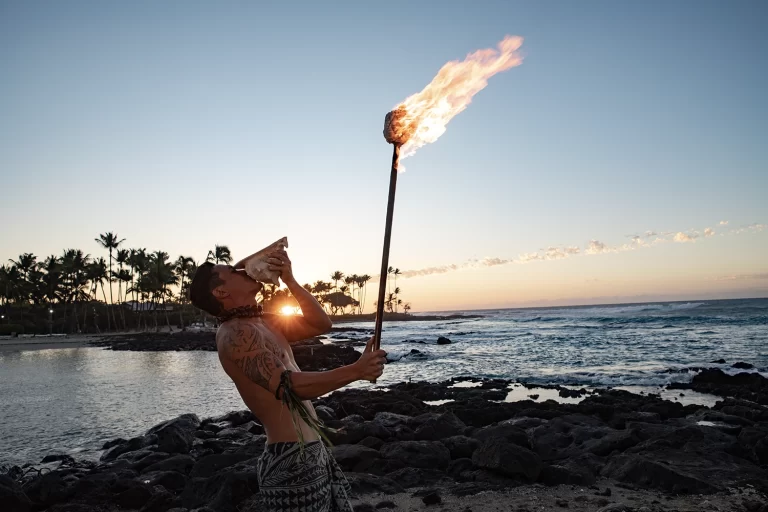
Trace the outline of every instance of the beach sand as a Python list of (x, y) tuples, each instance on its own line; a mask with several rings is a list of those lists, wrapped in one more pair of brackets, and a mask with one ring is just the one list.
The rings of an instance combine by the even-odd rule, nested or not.
[[(460, 497), (451, 495), (449, 489), (437, 489), (441, 502), (427, 506), (422, 498), (429, 489), (395, 494), (370, 494), (352, 502), (361, 510), (369, 509), (365, 504), (372, 506), (375, 510), (461, 512), (487, 512), (504, 511), (523, 512), (567, 510), (572, 511), (638, 512), (675, 511), (683, 512), (716, 511), (740, 511), (749, 510), (744, 504), (755, 503), (766, 504), (765, 496), (749, 488), (735, 489), (729, 494), (693, 495), (671, 495), (651, 490), (634, 490), (621, 487), (613, 481), (602, 479), (594, 487), (567, 485), (551, 487), (536, 484), (495, 491), (488, 491), (469, 496)], [(384, 508), (381, 503), (391, 501), (397, 508)], [(611, 496), (606, 496), (608, 488)]]
[(99, 341), (102, 337), (93, 335), (72, 335), (70, 336), (55, 336), (51, 337), (47, 336), (21, 337), (16, 338), (6, 337), (0, 338), (0, 353), (22, 351), (52, 349), (73, 348), (90, 347), (89, 342)]

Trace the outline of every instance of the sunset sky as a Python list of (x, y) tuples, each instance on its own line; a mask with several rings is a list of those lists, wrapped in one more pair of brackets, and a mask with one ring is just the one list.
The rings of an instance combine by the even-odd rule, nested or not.
[(524, 64), (494, 76), (440, 138), (407, 160), (398, 184), (391, 263), (411, 277), (399, 279), (404, 298), (418, 311), (566, 304), (768, 296), (768, 43), (766, 2), (342, 2), (72, 2), (1, 2), (0, 7), (0, 262), (30, 251), (42, 258), (71, 247), (104, 256), (93, 238), (109, 230), (127, 239), (125, 246), (192, 256), (199, 262), (216, 243), (229, 245), (236, 259), (287, 235), (296, 276), (302, 282), (329, 279), (331, 272), (379, 273), (391, 150), (382, 137), (383, 115), (408, 96), (423, 89), (443, 64), (481, 48), (493, 48), (506, 34), (522, 36)]

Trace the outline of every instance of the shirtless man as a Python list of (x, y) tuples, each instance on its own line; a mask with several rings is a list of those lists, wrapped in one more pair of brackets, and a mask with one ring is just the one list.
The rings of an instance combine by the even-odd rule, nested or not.
[(264, 286), (244, 273), (244, 259), (233, 266), (207, 263), (200, 266), (189, 287), (192, 304), (222, 320), (216, 336), (217, 348), (222, 367), (235, 384), (244, 402), (264, 426), (267, 443), (258, 468), (261, 496), (268, 511), (338, 511), (351, 512), (348, 482), (315, 431), (299, 417), (294, 407), (288, 407), (286, 393), (301, 401), (312, 418), (317, 418), (310, 401), (358, 380), (372, 381), (381, 376), (386, 354), (382, 349), (374, 351), (371, 339), (359, 360), (353, 364), (325, 372), (300, 372), (289, 344), (328, 332), (333, 324), (326, 313), (310, 293), (300, 285), (293, 276), (291, 262), (284, 249), (270, 254), (270, 269), (279, 271), (282, 279), (301, 307), (302, 315), (286, 316), (262, 313), (255, 296)]

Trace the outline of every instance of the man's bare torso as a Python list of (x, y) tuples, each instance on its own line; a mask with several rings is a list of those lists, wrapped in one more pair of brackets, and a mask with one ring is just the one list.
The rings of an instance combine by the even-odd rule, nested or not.
[[(268, 317), (259, 318), (239, 318), (227, 321), (219, 328), (216, 338), (219, 357), (222, 367), (235, 384), (244, 402), (264, 426), (268, 443), (299, 441), (290, 412), (280, 400), (276, 399), (273, 391), (269, 391), (269, 381), (264, 376), (279, 374), (286, 370), (300, 372), (288, 341), (276, 327), (270, 324)], [(306, 442), (317, 440), (317, 435), (300, 419), (296, 416), (295, 421), (301, 426), (303, 437)], [(264, 349), (281, 361), (282, 366), (277, 365), (274, 358), (254, 355), (254, 350), (263, 353)], [(306, 401), (307, 408), (314, 414), (314, 410), (310, 402)], [(255, 380), (245, 375), (260, 375)], [(256, 367), (258, 371), (248, 371)]]

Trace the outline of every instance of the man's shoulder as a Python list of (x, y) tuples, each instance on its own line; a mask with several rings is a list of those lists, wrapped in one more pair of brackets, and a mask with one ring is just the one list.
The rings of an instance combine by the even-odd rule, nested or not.
[(220, 324), (216, 332), (215, 341), (216, 341), (217, 349), (221, 352), (222, 348), (226, 348), (227, 346), (231, 345), (237, 335), (238, 330), (235, 323), (238, 319), (232, 319)]

